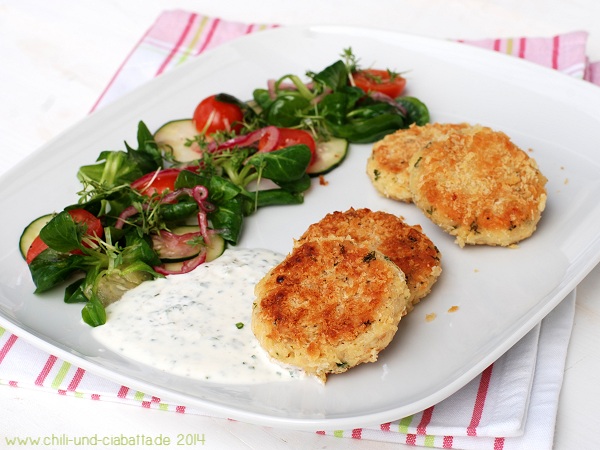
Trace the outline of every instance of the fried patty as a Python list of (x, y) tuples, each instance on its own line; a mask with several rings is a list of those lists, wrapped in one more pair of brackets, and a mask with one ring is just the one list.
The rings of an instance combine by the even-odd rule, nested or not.
[(535, 230), (546, 204), (546, 179), (533, 159), (510, 140), (506, 134), (486, 127), (473, 127), (471, 133), (454, 133), (417, 151), (411, 158), (409, 184), (413, 202), (435, 223), (448, 233), (456, 237), (456, 242), (462, 247), (468, 244), (477, 244), (509, 246), (529, 237)]
[(383, 211), (372, 211), (368, 208), (356, 209), (352, 208), (344, 212), (337, 211), (327, 215), (317, 223), (311, 225), (296, 243), (300, 244), (312, 240), (317, 240), (329, 236), (348, 237), (384, 254), (404, 272), (410, 293), (410, 300), (413, 305), (417, 303), (430, 292), (431, 288), (441, 273), (441, 254), (435, 245), (422, 231), (420, 225), (412, 226), (408, 225), (399, 217)]
[(302, 368), (306, 372), (325, 381), (328, 373), (341, 373), (361, 363), (376, 361), (378, 355), (391, 341), (397, 331), (399, 322), (411, 307), (410, 296), (403, 272), (381, 253), (368, 246), (350, 239), (338, 238), (325, 238), (303, 242), (294, 247), (282, 263), (272, 269), (255, 287), (256, 298), (252, 314), (252, 330), (263, 348), (275, 359), (285, 364)]
[(386, 197), (396, 200), (407, 202), (412, 202), (412, 195), (409, 185), (409, 161), (415, 153), (434, 142), (445, 139), (448, 134), (470, 130), (471, 126), (465, 123), (449, 124), (434, 123), (422, 126), (412, 125), (407, 129), (401, 129), (384, 137), (373, 145), (372, 152), (367, 161), (367, 174), (376, 190)]

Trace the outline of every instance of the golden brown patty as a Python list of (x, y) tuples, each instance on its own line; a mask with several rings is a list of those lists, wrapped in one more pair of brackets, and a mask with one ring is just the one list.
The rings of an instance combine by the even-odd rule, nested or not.
[(303, 243), (294, 248), (281, 264), (272, 269), (256, 286), (255, 293), (257, 298), (253, 306), (252, 319), (252, 329), (263, 348), (278, 361), (304, 369), (306, 373), (316, 376), (325, 381), (327, 374), (343, 372), (360, 363), (376, 361), (379, 352), (389, 344), (396, 332), (400, 320), (407, 312), (410, 305), (409, 294), (402, 271), (382, 254), (369, 247), (348, 239), (321, 239)]
[(528, 237), (534, 232), (546, 203), (546, 179), (539, 170), (534, 160), (512, 142), (506, 134), (481, 126), (472, 133), (457, 133), (449, 135), (446, 139), (434, 142), (414, 154), (410, 163), (410, 187), (414, 202), (431, 220), (456, 238), (456, 242), (462, 247), (466, 244), (480, 244), (508, 246)]
[(403, 271), (406, 277), (406, 281), (411, 294), (410, 299), (413, 305), (417, 303), (430, 292), (431, 288), (441, 273), (441, 255), (439, 251), (429, 238), (423, 233), (420, 225), (412, 226), (408, 225), (400, 218), (390, 213), (379, 211), (374, 212), (366, 208), (356, 210), (352, 208), (347, 211), (330, 213), (317, 223), (311, 225), (298, 241), (298, 245), (308, 241), (330, 236), (348, 237), (383, 253)]
[(393, 199), (408, 202), (412, 202), (412, 196), (409, 185), (409, 162), (414, 153), (436, 141), (445, 139), (449, 133), (459, 132), (472, 129), (470, 125), (464, 123), (454, 124), (445, 124), (435, 123), (422, 126), (411, 125), (408, 129), (402, 129), (388, 135), (373, 145), (372, 152), (367, 161), (367, 173), (374, 187), (384, 196)]

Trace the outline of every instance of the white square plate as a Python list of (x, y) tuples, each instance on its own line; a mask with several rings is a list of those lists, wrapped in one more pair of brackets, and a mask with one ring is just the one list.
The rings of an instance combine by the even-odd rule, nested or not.
[[(422, 410), (446, 398), (471, 380), (528, 332), (584, 278), (600, 259), (600, 88), (515, 58), (461, 44), (375, 30), (334, 27), (291, 27), (266, 31), (226, 44), (157, 79), (95, 113), (39, 150), (0, 180), (0, 209), (3, 213), (0, 247), (0, 324), (43, 349), (88, 370), (138, 390), (186, 405), (204, 408), (208, 413), (259, 424), (308, 430), (345, 429), (388, 422)], [(375, 363), (360, 366), (343, 375), (331, 376), (325, 387), (310, 380), (253, 385), (220, 385), (177, 377), (123, 358), (105, 349), (91, 337), (91, 329), (80, 320), (80, 306), (63, 304), (61, 289), (36, 297), (29, 271), (17, 248), (22, 229), (34, 218), (74, 202), (80, 186), (75, 176), (79, 166), (93, 162), (101, 150), (123, 149), (123, 140), (135, 144), (137, 124), (142, 119), (153, 131), (168, 120), (190, 117), (197, 102), (211, 93), (226, 92), (247, 100), (255, 87), (264, 87), (268, 78), (319, 70), (332, 63), (349, 46), (364, 64), (407, 72), (408, 93), (427, 103), (434, 121), (479, 123), (506, 132), (522, 148), (529, 149), (548, 180), (548, 204), (536, 233), (515, 249), (484, 247), (459, 248), (450, 236), (441, 232), (413, 205), (390, 201), (377, 195), (364, 172), (370, 145), (354, 145), (342, 166), (326, 176), (327, 186), (315, 181), (302, 206), (265, 208), (247, 220), (240, 246), (269, 248), (287, 254), (295, 237), (330, 211), (362, 207), (387, 211), (403, 216), (409, 224), (420, 224), (442, 253), (443, 274), (432, 292), (404, 319), (394, 340)], [(429, 323), (424, 317), (431, 312), (438, 316)], [(447, 312), (453, 305), (460, 308), (454, 313)]]

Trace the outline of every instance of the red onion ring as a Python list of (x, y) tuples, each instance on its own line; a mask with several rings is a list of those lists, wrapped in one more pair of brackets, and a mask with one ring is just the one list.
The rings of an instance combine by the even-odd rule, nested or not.
[(260, 140), (264, 135), (268, 133), (270, 137), (269, 140), (279, 138), (279, 132), (276, 126), (268, 126), (252, 132), (248, 134), (237, 136), (221, 143), (211, 142), (208, 146), (208, 152), (214, 153), (230, 149), (236, 147), (247, 147), (251, 146)]
[(398, 110), (402, 114), (405, 116), (407, 115), (407, 110), (402, 105), (397, 102), (391, 97), (385, 94), (378, 92), (373, 91), (369, 93), (369, 97), (377, 101), (383, 102), (389, 104)]
[(169, 270), (162, 266), (155, 266), (153, 269), (158, 273), (165, 275), (174, 275), (187, 273), (193, 270), (202, 264), (206, 261), (206, 246), (200, 253), (199, 255), (192, 259), (185, 261), (182, 265), (181, 270)]

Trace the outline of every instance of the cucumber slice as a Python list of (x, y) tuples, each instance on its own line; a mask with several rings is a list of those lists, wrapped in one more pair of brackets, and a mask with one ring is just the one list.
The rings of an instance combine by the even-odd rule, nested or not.
[(199, 232), (200, 230), (198, 226), (196, 225), (184, 225), (176, 227), (175, 227), (170, 231), (174, 234), (181, 235), (191, 233)]
[(210, 243), (207, 250), (207, 256), (206, 261), (209, 262), (214, 260), (221, 256), (225, 250), (225, 240), (219, 235), (212, 235)]
[[(207, 249), (207, 261), (211, 261), (217, 258), (224, 252), (225, 248), (225, 242), (221, 235), (216, 234), (211, 236), (211, 240), (210, 244)], [(183, 225), (185, 226), (176, 227), (171, 231), (175, 234), (184, 234), (191, 233), (199, 231), (199, 227), (191, 225)], [(197, 254), (185, 259), (190, 259), (197, 256), (198, 252)]]
[(193, 140), (198, 133), (192, 119), (182, 119), (168, 122), (159, 128), (154, 135), (155, 142), (161, 150), (166, 154), (172, 154), (174, 160), (178, 162), (188, 162), (200, 159), (202, 157), (202, 153), (197, 143), (187, 145), (188, 141)]
[(334, 137), (328, 141), (317, 143), (316, 154), (316, 160), (308, 167), (307, 172), (310, 176), (316, 176), (326, 174), (341, 164), (347, 155), (348, 147), (348, 142), (346, 139)]
[(20, 251), (21, 254), (25, 259), (30, 246), (33, 242), (39, 235), (40, 231), (54, 216), (54, 214), (48, 214), (38, 218), (33, 221), (26, 227), (21, 235), (19, 243)]

